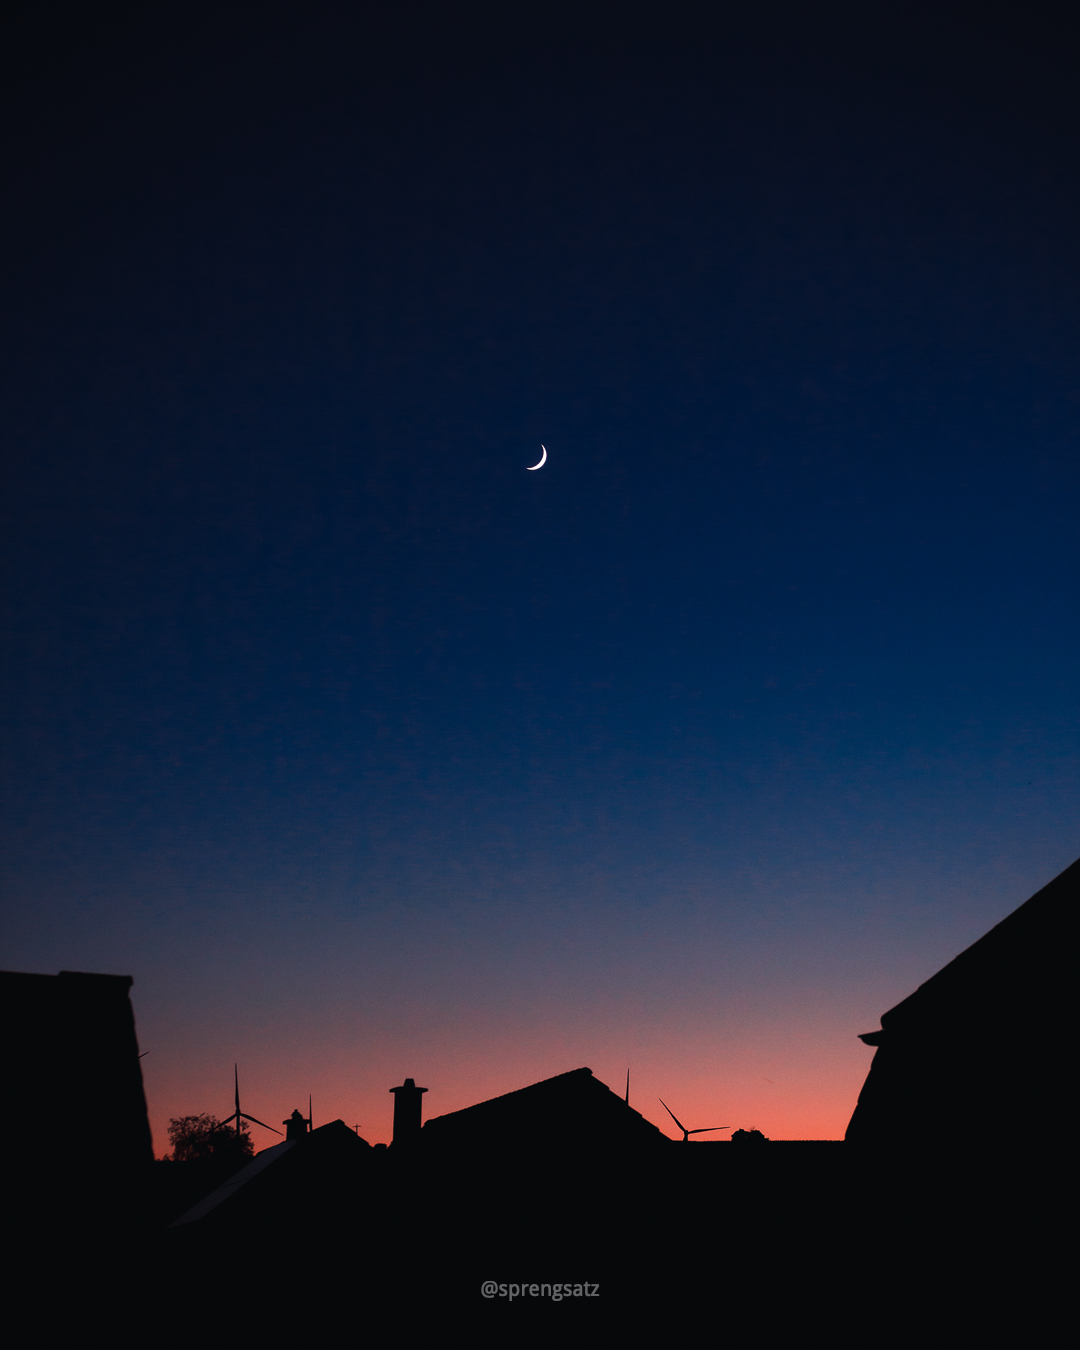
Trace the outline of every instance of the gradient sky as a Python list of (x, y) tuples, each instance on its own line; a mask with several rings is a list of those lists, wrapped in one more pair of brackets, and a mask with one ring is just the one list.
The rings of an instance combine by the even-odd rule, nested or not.
[(25, 8), (5, 43), (4, 615), (4, 968), (130, 973), (157, 1152), (171, 1115), (229, 1111), (235, 1060), (246, 1110), (274, 1124), (313, 1095), (316, 1125), (339, 1116), (373, 1141), (390, 1139), (393, 1085), (414, 1076), (433, 1116), (586, 1064), (664, 1128), (661, 1095), (688, 1125), (755, 1127), (776, 1138), (841, 1137), (870, 1060), (857, 1034), (1080, 854), (1078, 702), (1077, 92), (1066, 7), (911, 4), (492, 5), (214, 4)]

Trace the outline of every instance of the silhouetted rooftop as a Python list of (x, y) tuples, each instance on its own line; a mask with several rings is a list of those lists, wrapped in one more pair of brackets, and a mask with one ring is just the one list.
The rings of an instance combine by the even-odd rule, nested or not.
[(224, 1215), (229, 1222), (257, 1223), (262, 1217), (284, 1222), (300, 1206), (323, 1205), (323, 1196), (331, 1197), (363, 1167), (373, 1153), (371, 1146), (340, 1120), (321, 1126), (303, 1137), (270, 1146), (172, 1223), (174, 1229)]
[(882, 1032), (863, 1034), (868, 1044), (880, 1044), (883, 1035), (930, 1020), (958, 1017), (976, 1023), (989, 1016), (1030, 1019), (1043, 1010), (1059, 1010), (1064, 992), (1059, 980), (1066, 977), (1066, 960), (1071, 964), (1072, 925), (1080, 896), (1080, 860), (1077, 861), (881, 1017)]
[(860, 1035), (864, 1043), (878, 1048), (847, 1131), (848, 1141), (908, 1143), (917, 1137), (967, 1146), (990, 1138), (1004, 1098), (1018, 1094), (1046, 1136), (1067, 1130), (1071, 1101), (1061, 1073), (1059, 1031), (1072, 1012), (1072, 921), (1080, 894), (1080, 865), (1077, 861), (881, 1017), (881, 1030)]
[(627, 1105), (624, 1100), (595, 1078), (589, 1068), (580, 1068), (461, 1110), (428, 1120), (423, 1127), (421, 1139), (425, 1148), (523, 1146), (561, 1150), (568, 1148), (611, 1148), (628, 1146), (648, 1146), (670, 1142), (665, 1134)]

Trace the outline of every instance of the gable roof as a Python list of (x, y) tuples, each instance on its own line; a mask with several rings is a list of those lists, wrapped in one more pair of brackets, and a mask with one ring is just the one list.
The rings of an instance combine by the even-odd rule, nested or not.
[(1027, 1114), (1051, 1135), (1071, 1130), (1072, 1098), (1061, 1070), (1060, 1029), (1072, 1012), (1072, 920), (1080, 895), (1080, 864), (1078, 860), (881, 1017), (881, 1030), (863, 1034), (860, 1039), (877, 1049), (845, 1136), (848, 1141), (909, 1146), (917, 1135), (967, 1146), (992, 1139), (992, 1126), (1006, 1097), (1020, 1097)]
[(298, 1200), (310, 1199), (310, 1192), (321, 1187), (329, 1190), (348, 1183), (360, 1168), (365, 1167), (373, 1152), (371, 1146), (341, 1121), (337, 1120), (318, 1128), (301, 1139), (287, 1140), (262, 1151), (239, 1171), (169, 1225), (174, 1229), (198, 1222), (212, 1215), (215, 1221), (223, 1217), (229, 1222), (265, 1213), (276, 1215), (295, 1207)]
[(1072, 926), (1080, 897), (1080, 863), (1079, 859), (880, 1018), (883, 1031), (862, 1036), (868, 1044), (880, 1044), (896, 1034), (909, 1034), (958, 1017), (968, 1024), (1018, 1019), (1024, 1023), (1063, 1011), (1067, 959), (1071, 965)]
[(671, 1141), (592, 1074), (590, 1068), (580, 1068), (461, 1110), (428, 1120), (421, 1131), (421, 1141), (426, 1150), (434, 1148), (482, 1148), (523, 1146), (558, 1150), (596, 1147), (602, 1151), (623, 1146), (650, 1146)]

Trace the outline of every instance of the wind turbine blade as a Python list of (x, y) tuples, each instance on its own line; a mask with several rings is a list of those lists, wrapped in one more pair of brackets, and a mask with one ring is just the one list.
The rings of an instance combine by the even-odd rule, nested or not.
[(686, 1134), (686, 1129), (662, 1099), (659, 1099), (680, 1130), (683, 1130)]
[(242, 1119), (250, 1121), (270, 1130), (275, 1133), (281, 1134), (282, 1133), (255, 1118), (243, 1113)]
[(725, 1126), (720, 1126), (718, 1127), (704, 1127), (689, 1131), (690, 1134), (706, 1132), (712, 1132), (712, 1131), (730, 1128)]

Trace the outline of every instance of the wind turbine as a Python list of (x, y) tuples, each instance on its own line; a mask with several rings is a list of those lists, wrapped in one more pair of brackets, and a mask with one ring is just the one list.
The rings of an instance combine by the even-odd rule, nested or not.
[(234, 1066), (235, 1112), (221, 1124), (226, 1125), (232, 1122), (236, 1121), (236, 1131), (238, 1143), (241, 1136), (241, 1121), (246, 1120), (255, 1123), (280, 1135), (281, 1132), (252, 1117), (241, 1111), (238, 1084), (238, 1072), (236, 1064)]
[(710, 1132), (717, 1130), (731, 1128), (726, 1126), (712, 1127), (705, 1127), (692, 1130), (688, 1130), (677, 1118), (674, 1114), (661, 1099), (659, 1099), (680, 1130), (684, 1133), (682, 1142), (688, 1142), (691, 1134)]

